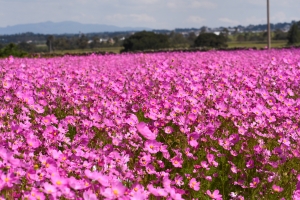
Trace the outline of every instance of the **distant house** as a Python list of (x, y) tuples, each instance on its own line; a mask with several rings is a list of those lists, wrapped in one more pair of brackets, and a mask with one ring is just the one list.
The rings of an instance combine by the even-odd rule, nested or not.
[(291, 26), (292, 25), (288, 25), (284, 26), (285, 27), (281, 30), (284, 32), (288, 32), (290, 30)]
[(101, 38), (100, 37), (99, 42), (104, 43), (105, 43), (109, 40), (106, 38)]
[(111, 37), (108, 41), (109, 44), (114, 44), (115, 42)]

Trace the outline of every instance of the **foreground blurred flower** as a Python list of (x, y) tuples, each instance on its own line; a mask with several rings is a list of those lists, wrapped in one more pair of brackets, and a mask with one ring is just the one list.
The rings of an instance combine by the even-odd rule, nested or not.
[(97, 200), (98, 199), (96, 195), (90, 190), (86, 191), (83, 193), (83, 199), (86, 200)]
[(215, 200), (222, 200), (222, 196), (223, 195), (219, 194), (219, 190), (215, 190), (212, 194), (208, 189), (206, 193), (210, 198), (211, 198)]
[(137, 130), (140, 132), (142, 136), (149, 140), (155, 140), (157, 136), (157, 134), (153, 133), (148, 127), (146, 123), (142, 122), (140, 122), (137, 126)]
[(174, 157), (171, 159), (171, 161), (174, 167), (181, 168), (182, 166), (183, 161), (182, 158), (181, 159), (178, 155)]
[(275, 185), (273, 185), (272, 188), (275, 192), (282, 192), (283, 190), (284, 189), (279, 186)]
[(197, 182), (195, 178), (192, 178), (189, 183), (190, 188), (191, 188), (196, 191), (199, 191), (200, 187), (200, 182)]
[(111, 199), (119, 198), (123, 196), (125, 192), (126, 188), (121, 184), (123, 183), (117, 182), (113, 184), (111, 188), (106, 188), (102, 194), (104, 196)]

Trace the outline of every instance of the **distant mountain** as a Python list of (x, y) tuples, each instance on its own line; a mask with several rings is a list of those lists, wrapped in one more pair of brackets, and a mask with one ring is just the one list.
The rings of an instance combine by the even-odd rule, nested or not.
[(76, 22), (69, 21), (59, 22), (54, 22), (48, 21), (48, 22), (25, 24), (4, 27), (0, 27), (0, 35), (9, 34), (14, 34), (30, 32), (34, 33), (45, 34), (75, 34), (80, 32), (83, 33), (106, 32), (116, 32), (133, 31), (152, 30), (152, 29), (141, 27), (119, 27), (110, 25), (96, 24), (84, 24)]

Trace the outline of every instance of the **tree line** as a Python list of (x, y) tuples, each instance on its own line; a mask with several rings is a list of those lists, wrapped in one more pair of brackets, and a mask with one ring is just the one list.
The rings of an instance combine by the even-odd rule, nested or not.
[[(185, 35), (174, 31), (168, 34), (159, 32), (159, 33), (143, 31), (131, 35), (124, 40), (120, 40), (120, 34), (114, 32), (114, 37), (106, 41), (101, 41), (99, 36), (95, 35), (86, 35), (82, 34), (79, 36), (66, 36), (48, 35), (46, 39), (46, 47), (40, 48), (37, 44), (29, 43), (24, 41), (17, 44), (0, 45), (0, 57), (5, 57), (9, 55), (13, 55), (21, 57), (26, 55), (26, 53), (49, 52), (54, 52), (58, 50), (87, 49), (94, 49), (104, 47), (109, 47), (114, 46), (123, 48), (122, 52), (146, 50), (173, 49), (196, 47), (219, 48), (227, 47), (227, 42), (234, 40), (239, 41), (267, 41), (267, 32), (256, 33), (246, 32), (244, 33), (234, 32), (229, 36), (229, 31), (225, 28), (217, 35), (213, 33), (207, 33), (204, 26), (198, 36), (194, 32), (190, 32)], [(276, 30), (272, 32), (272, 40), (287, 40), (287, 45), (300, 45), (300, 21), (298, 22), (294, 22), (288, 32), (284, 32), (280, 30)], [(28, 37), (32, 37), (32, 34), (24, 34)], [(38, 34), (35, 37), (39, 38), (43, 36)]]

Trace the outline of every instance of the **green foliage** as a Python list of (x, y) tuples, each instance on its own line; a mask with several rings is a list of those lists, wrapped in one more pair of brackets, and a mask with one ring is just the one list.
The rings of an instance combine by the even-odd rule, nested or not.
[(19, 49), (18, 46), (12, 43), (8, 45), (1, 49), (0, 50), (0, 57), (6, 57), (10, 56), (19, 57), (23, 57), (27, 56), (27, 53)]
[(284, 32), (279, 29), (278, 29), (276, 30), (275, 30), (273, 39), (276, 40), (286, 40), (287, 38), (287, 33)]
[(298, 28), (298, 26), (295, 22), (291, 27), (288, 33), (287, 40), (288, 38), (288, 44), (295, 44), (299, 42), (300, 40), (300, 34)]
[(159, 49), (167, 48), (171, 45), (169, 45), (168, 36), (166, 35), (160, 34), (156, 34), (152, 32), (143, 31), (141, 32), (135, 33), (135, 34), (124, 40), (123, 46), (124, 48), (124, 52), (140, 50), (155, 49)]
[(34, 44), (23, 42), (22, 42), (18, 44), (18, 49), (22, 51), (24, 51), (30, 53), (34, 53), (36, 50), (36, 46)]
[(197, 47), (212, 47), (214, 48), (227, 47), (226, 41), (226, 37), (223, 34), (217, 35), (213, 33), (201, 33), (196, 39), (194, 43), (194, 46)]
[(81, 35), (79, 39), (77, 40), (77, 44), (80, 49), (84, 49), (88, 47), (88, 39), (85, 35)]
[(181, 33), (170, 32), (172, 33), (169, 36), (169, 38), (170, 46), (177, 48), (175, 47), (185, 47), (189, 46), (188, 41)]

